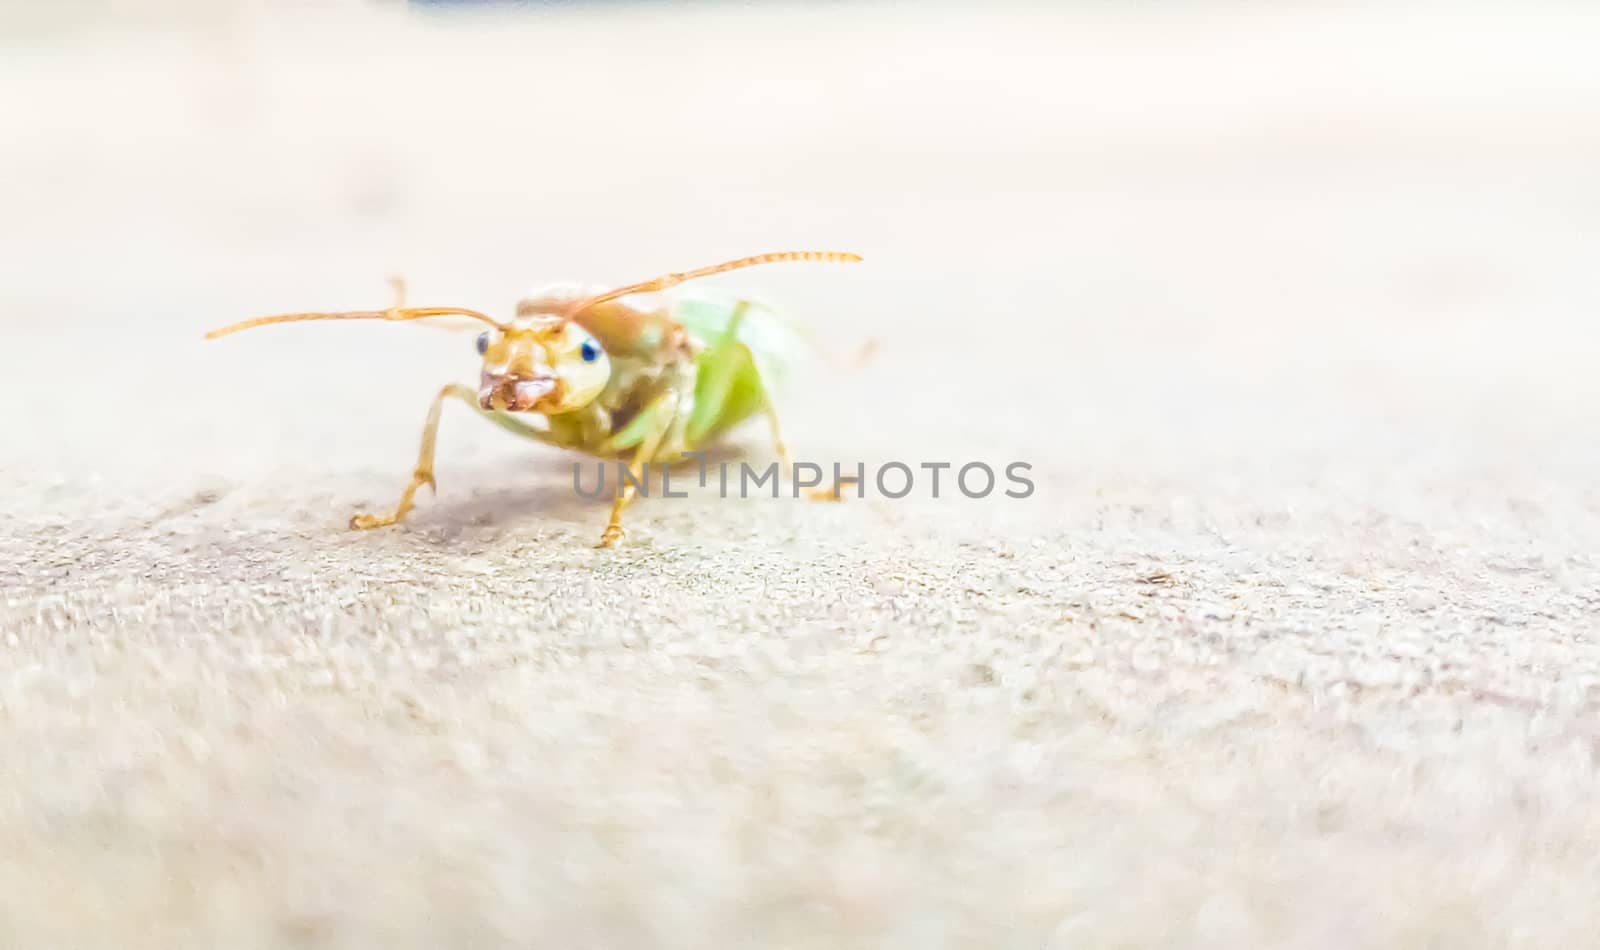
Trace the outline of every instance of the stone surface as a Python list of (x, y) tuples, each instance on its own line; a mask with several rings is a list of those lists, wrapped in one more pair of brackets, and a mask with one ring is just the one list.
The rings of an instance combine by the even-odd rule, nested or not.
[[(15, 134), (0, 157), (0, 387), (6, 405), (0, 448), (0, 946), (538, 946), (591, 947), (1574, 946), (1591, 944), (1600, 891), (1597, 400), (1600, 233), (1600, 22), (1576, 5), (1266, 7), (599, 7), (454, 16), (332, 4), (7, 7), (0, 106)], [(476, 373), (471, 335), (367, 324), (278, 328), (207, 344), (204, 329), (260, 312), (381, 306), (390, 272), (407, 274), (415, 300), (499, 310), (543, 280), (614, 282), (791, 245), (857, 250), (861, 266), (754, 269), (725, 282), (785, 301), (844, 351), (878, 337), (878, 362), (854, 376), (808, 373), (786, 401), (788, 438), (804, 460), (1031, 463), (1033, 497), (868, 499), (837, 505), (711, 496), (640, 502), (625, 549), (592, 551), (605, 511), (571, 493), (569, 460), (446, 409), (437, 493), (400, 529), (348, 533), (350, 514), (394, 501), (435, 388)], [(740, 438), (753, 460), (769, 457), (759, 425)]]

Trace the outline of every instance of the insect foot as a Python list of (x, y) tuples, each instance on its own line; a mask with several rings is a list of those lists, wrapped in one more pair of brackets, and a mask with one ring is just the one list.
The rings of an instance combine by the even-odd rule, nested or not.
[(806, 492), (806, 496), (810, 501), (829, 502), (837, 503), (844, 500), (843, 490), (847, 486), (859, 484), (861, 479), (847, 476), (839, 478), (834, 487), (826, 489), (822, 488), (810, 489)]
[[(413, 474), (413, 478), (404, 491), (395, 511), (386, 517), (363, 513), (353, 516), (348, 524), (350, 528), (356, 530), (366, 530), (393, 525), (405, 517), (414, 508), (414, 497), (417, 490), (425, 485), (436, 495), (437, 487), (431, 469), (419, 467)], [(425, 451), (431, 454), (431, 441), (425, 445)]]
[(600, 541), (594, 546), (598, 549), (608, 549), (617, 546), (625, 536), (625, 531), (619, 524), (609, 524), (603, 532)]

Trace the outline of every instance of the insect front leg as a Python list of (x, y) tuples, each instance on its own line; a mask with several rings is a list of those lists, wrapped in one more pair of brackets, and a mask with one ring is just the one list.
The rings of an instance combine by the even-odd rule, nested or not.
[(650, 402), (639, 415), (613, 437), (608, 446), (609, 451), (622, 451), (637, 445), (629, 467), (630, 478), (621, 484), (597, 548), (614, 547), (626, 534), (620, 522), (623, 512), (637, 494), (637, 485), (645, 483), (647, 476), (646, 466), (660, 455), (669, 434), (679, 435), (682, 429), (681, 407), (691, 384), (680, 375), (671, 378), (665, 392)]
[(464, 384), (452, 384), (442, 388), (432, 402), (425, 424), (417, 460), (411, 481), (405, 488), (395, 509), (388, 515), (361, 513), (352, 517), (349, 524), (352, 529), (364, 530), (392, 525), (403, 519), (413, 507), (415, 494), (424, 484), (436, 492), (433, 470), (437, 432), (441, 419), (443, 405), (446, 399), (455, 398), (465, 403), (477, 413), (516, 434), (543, 440), (547, 434), (502, 413), (485, 411), (479, 407), (477, 392)]

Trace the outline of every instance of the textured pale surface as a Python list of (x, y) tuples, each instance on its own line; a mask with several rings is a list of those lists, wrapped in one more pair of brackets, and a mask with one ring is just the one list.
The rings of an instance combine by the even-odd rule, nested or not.
[[(832, 7), (805, 13), (633, 9), (441, 23), (363, 10), (182, 14), (183, 5), (75, 5), (27, 23), (9, 6), (0, 87), (10, 135), (0, 160), (4, 427), (0, 448), (0, 947), (544, 946), (585, 947), (1592, 946), (1600, 876), (1596, 321), (1600, 314), (1600, 24), (1581, 8), (1510, 4), (1312, 11), (973, 13)], [(775, 268), (732, 281), (788, 302), (847, 349), (864, 333), (885, 341), (871, 372), (802, 386), (789, 408), (790, 439), (804, 459), (1033, 462), (1034, 498), (808, 505), (787, 501), (652, 500), (636, 506), (628, 548), (593, 552), (604, 511), (572, 497), (566, 460), (446, 409), (437, 496), (400, 530), (352, 535), (342, 525), (358, 507), (392, 503), (433, 389), (474, 373), (471, 337), (380, 325), (279, 328), (203, 345), (201, 330), (257, 312), (382, 304), (386, 274), (406, 272), (418, 300), (499, 309), (544, 280), (618, 281), (784, 246), (838, 246), (867, 256), (856, 268)], [(85, 32), (69, 11), (118, 10), (123, 18)]]

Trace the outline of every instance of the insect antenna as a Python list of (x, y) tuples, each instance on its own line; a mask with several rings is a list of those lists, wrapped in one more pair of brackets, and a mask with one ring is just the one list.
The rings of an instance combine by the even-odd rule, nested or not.
[(632, 294), (653, 292), (666, 289), (690, 280), (738, 269), (772, 263), (799, 261), (822, 262), (860, 262), (860, 256), (852, 253), (832, 251), (785, 251), (754, 255), (684, 272), (671, 273), (642, 282), (618, 288), (582, 301), (566, 311), (566, 319), (570, 319), (590, 308), (602, 303)]
[(252, 318), (213, 330), (205, 334), (205, 339), (215, 339), (248, 329), (260, 326), (283, 323), (324, 320), (373, 320), (406, 321), (445, 316), (465, 316), (488, 324), (502, 330), (508, 330), (507, 326), (480, 312), (464, 308), (446, 307), (425, 307), (413, 308), (395, 307), (384, 310), (293, 313)]

